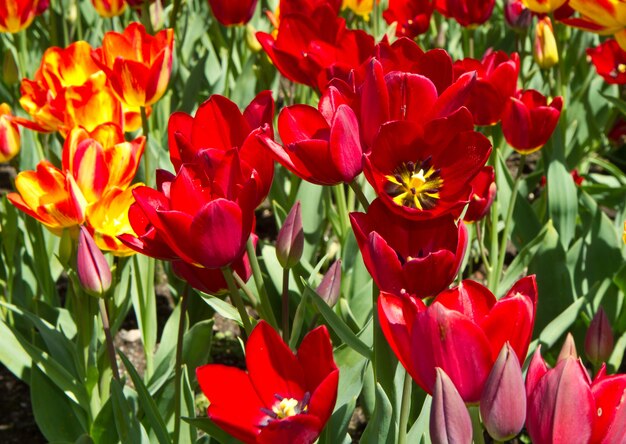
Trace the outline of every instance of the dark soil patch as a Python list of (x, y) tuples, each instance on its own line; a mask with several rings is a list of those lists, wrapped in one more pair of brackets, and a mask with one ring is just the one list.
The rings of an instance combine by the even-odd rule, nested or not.
[(43, 444), (47, 442), (36, 425), (31, 406), (29, 386), (15, 377), (7, 368), (0, 364), (0, 441), (4, 444), (21, 444), (25, 443), (34, 444)]

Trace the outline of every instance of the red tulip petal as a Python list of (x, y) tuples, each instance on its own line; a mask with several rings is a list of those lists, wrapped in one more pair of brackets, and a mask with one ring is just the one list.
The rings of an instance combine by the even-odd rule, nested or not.
[(304, 338), (298, 349), (297, 357), (305, 373), (306, 386), (309, 390), (313, 390), (332, 372), (337, 368), (334, 361), (332, 343), (326, 326), (320, 326), (308, 333)]
[[(198, 147), (191, 146), (191, 137), (192, 127), (194, 120), (192, 116), (182, 112), (175, 112), (170, 117), (168, 123), (168, 142), (170, 155), (170, 159), (177, 173), (182, 163), (192, 161)], [(188, 142), (181, 146), (178, 142), (178, 138), (174, 135), (177, 133)]]
[(360, 93), (361, 99), (361, 120), (364, 143), (368, 146), (372, 146), (375, 137), (381, 125), (389, 120), (389, 101), (388, 90), (385, 84), (384, 74), (382, 66), (378, 60), (374, 59), (369, 63), (367, 68), (364, 82)]
[(191, 142), (197, 148), (214, 148), (222, 150), (227, 150), (235, 147), (239, 147), (243, 144), (244, 138), (249, 132), (250, 128), (236, 104), (225, 97), (218, 95), (213, 95), (199, 107), (194, 119), (192, 130)]
[(311, 444), (316, 440), (320, 433), (323, 426), (318, 418), (312, 415), (304, 414), (300, 414), (280, 420), (276, 420), (272, 421), (262, 429), (257, 439), (256, 443), (261, 444)]
[[(458, 312), (466, 316), (478, 324), (486, 318), (496, 303), (496, 299), (489, 289), (477, 282), (470, 280), (465, 280), (458, 286), (439, 295), (435, 300), (447, 308)], [(498, 351), (502, 348), (502, 344)]]
[(305, 141), (312, 139), (328, 140), (330, 128), (328, 123), (317, 109), (307, 105), (293, 105), (282, 110), (279, 115), (277, 125), (281, 139), (285, 145)]
[(336, 403), (339, 377), (339, 370), (335, 369), (323, 380), (319, 383), (311, 394), (311, 396), (307, 412), (310, 414), (319, 418), (322, 427), (326, 424), (333, 412)]
[(359, 125), (355, 115), (351, 108), (346, 105), (340, 105), (335, 116), (331, 129), (329, 142), (331, 159), (334, 165), (337, 169), (343, 182), (350, 183), (362, 170), (362, 154), (361, 145), (359, 137)]

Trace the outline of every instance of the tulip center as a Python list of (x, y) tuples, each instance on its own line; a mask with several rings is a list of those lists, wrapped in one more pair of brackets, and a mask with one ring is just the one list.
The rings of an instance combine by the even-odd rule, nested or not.
[(274, 395), (277, 400), (271, 409), (261, 408), (261, 411), (270, 417), (270, 420), (279, 420), (283, 419), (307, 412), (310, 399), (310, 395), (307, 391), (301, 401), (295, 398), (288, 398), (278, 395)]
[(393, 171), (393, 174), (386, 176), (388, 182), (386, 185), (385, 190), (395, 203), (399, 205), (420, 210), (429, 210), (435, 207), (438, 199), (440, 198), (440, 190), (443, 184), (443, 180), (440, 174), (440, 170), (433, 168), (430, 157), (423, 161), (415, 163), (411, 162), (404, 163)]

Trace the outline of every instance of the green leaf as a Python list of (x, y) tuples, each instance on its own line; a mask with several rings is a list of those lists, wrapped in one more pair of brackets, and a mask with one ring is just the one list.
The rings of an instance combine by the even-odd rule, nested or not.
[(310, 292), (310, 297), (317, 307), (322, 316), (326, 321), (334, 332), (349, 346), (366, 358), (370, 360), (372, 353), (371, 349), (356, 336), (353, 332), (316, 292), (312, 289), (303, 280), (305, 287), (305, 292)]
[(87, 421), (86, 412), (70, 401), (64, 393), (37, 367), (33, 367), (30, 380), (31, 392), (31, 400), (34, 417), (40, 430), (49, 441), (68, 441), (73, 442), (87, 431)]
[(376, 406), (372, 416), (369, 421), (367, 426), (364, 431), (360, 441), (361, 444), (395, 444), (394, 427), (392, 423), (393, 410), (392, 405), (380, 384), (376, 384)]
[(151, 394), (150, 394), (136, 370), (132, 364), (122, 352), (118, 352), (121, 359), (132, 380), (138, 395), (139, 402), (160, 444), (169, 444), (171, 441), (164, 421)]
[(568, 247), (575, 234), (576, 223), (576, 219), (578, 212), (578, 207), (577, 188), (569, 172), (563, 163), (556, 159), (552, 159), (548, 167), (547, 175), (548, 201), (549, 214), (559, 234), (559, 238), (564, 249)]
[(111, 398), (115, 423), (120, 441), (124, 444), (149, 444), (149, 439), (147, 434), (141, 423), (136, 416), (131, 405), (125, 395), (122, 387), (118, 381), (114, 379), (111, 382)]
[(146, 371), (148, 375), (152, 372), (153, 358), (152, 354), (155, 347), (157, 336), (157, 327), (156, 300), (154, 288), (154, 281), (155, 259), (140, 255), (134, 255), (133, 260), (132, 281), (136, 285), (131, 285), (131, 293), (132, 303), (142, 337), (146, 359)]
[(430, 414), (432, 400), (432, 396), (426, 396), (422, 405), (422, 408), (418, 417), (412, 427), (411, 427), (407, 436), (407, 442), (412, 443), (416, 443), (421, 442), (423, 438), (428, 442), (430, 442), (429, 428)]
[(232, 320), (236, 322), (241, 326), (243, 325), (241, 318), (236, 308), (229, 304), (214, 296), (202, 293), (199, 293), (205, 302), (219, 314), (224, 318)]
[(10, 327), (6, 324), (4, 320), (0, 319), (0, 344), (0, 362), (12, 372), (16, 376), (24, 381), (29, 381), (32, 360), (29, 354), (14, 335)]
[(216, 439), (222, 444), (241, 444), (240, 441), (232, 437), (226, 432), (220, 428), (212, 421), (208, 418), (194, 418), (182, 417), (181, 419), (195, 427), (203, 431), (212, 437)]
[(101, 408), (91, 426), (90, 434), (96, 444), (117, 444), (120, 440), (116, 427), (111, 426), (115, 423), (115, 417), (113, 409), (113, 401), (110, 396), (106, 403)]
[(188, 377), (189, 381), (195, 381), (195, 371), (197, 367), (207, 363), (210, 354), (213, 336), (213, 319), (199, 322), (192, 327), (189, 331), (185, 333), (183, 340), (183, 363), (188, 367)]
[[(181, 402), (181, 417), (191, 417), (195, 416), (194, 392), (189, 382), (187, 367), (183, 364), (183, 369), (181, 383), (182, 387), (181, 394), (182, 397)], [(190, 427), (189, 423), (181, 421), (180, 436), (179, 444), (192, 444), (196, 442), (197, 438), (196, 427)]]

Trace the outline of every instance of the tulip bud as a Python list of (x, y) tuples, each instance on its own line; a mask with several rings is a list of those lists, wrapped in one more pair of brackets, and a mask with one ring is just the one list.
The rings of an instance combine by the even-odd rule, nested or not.
[(552, 67), (558, 63), (559, 59), (558, 51), (551, 21), (549, 17), (544, 17), (538, 21), (535, 31), (534, 52), (534, 57), (538, 65), (543, 69), (547, 69)]
[(592, 363), (596, 366), (608, 360), (613, 350), (614, 340), (612, 329), (604, 309), (600, 307), (591, 322), (587, 331), (585, 339), (585, 353)]
[(506, 22), (513, 30), (522, 32), (528, 29), (531, 23), (532, 17), (531, 11), (519, 0), (505, 0), (504, 11), (504, 17)]
[(578, 356), (574, 339), (571, 333), (568, 333), (559, 354), (557, 358), (557, 363), (569, 357), (576, 359), (578, 358)]
[(11, 50), (6, 50), (4, 54), (2, 72), (4, 81), (7, 85), (11, 85), (16, 84), (19, 80), (19, 76), (17, 64), (15, 58)]
[(483, 390), (480, 403), (480, 412), (483, 423), (490, 436), (498, 441), (505, 441), (511, 439), (519, 433), (523, 427), (526, 417), (526, 397), (524, 381), (519, 361), (515, 352), (507, 341), (501, 351), (490, 373)]
[(246, 43), (248, 47), (252, 52), (257, 53), (261, 51), (262, 47), (256, 37), (257, 30), (252, 25), (248, 23), (245, 28), (245, 37)]
[(73, 254), (73, 250), (74, 244), (72, 233), (73, 229), (65, 228), (62, 232), (58, 248), (58, 254), (57, 256), (59, 261), (64, 267), (69, 265)]
[(16, 156), (20, 151), (21, 139), (19, 129), (16, 123), (14, 122), (10, 107), (5, 102), (0, 105), (0, 163), (7, 162)]
[(109, 266), (102, 252), (96, 245), (92, 237), (85, 227), (81, 226), (79, 236), (77, 258), (77, 272), (80, 283), (85, 290), (92, 295), (100, 297), (104, 295), (111, 286), (112, 278)]
[(283, 268), (289, 269), (292, 268), (299, 262), (303, 252), (304, 242), (304, 233), (302, 224), (301, 209), (299, 200), (292, 208), (286, 218), (278, 234), (276, 245), (276, 252), (278, 260)]
[(436, 368), (437, 375), (433, 392), (433, 399), (431, 408), (430, 425), (430, 431), (431, 439), (434, 444), (472, 444), (472, 425), (470, 416), (464, 402), (454, 384), (445, 372), (440, 368)]
[(341, 287), (341, 260), (338, 260), (332, 264), (323, 278), (316, 291), (325, 301), (330, 307), (334, 306), (339, 298)]

